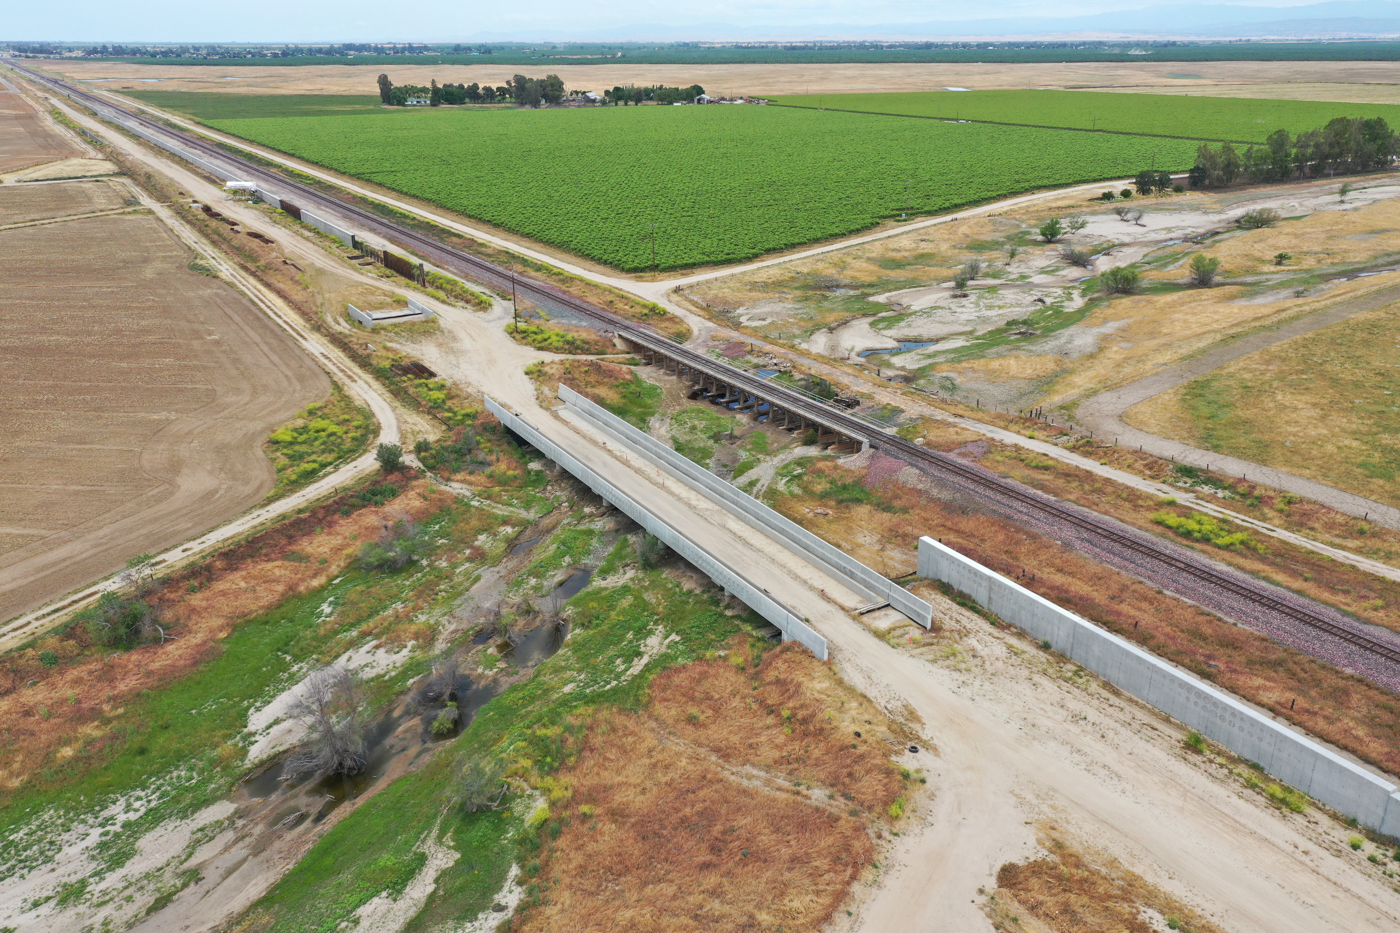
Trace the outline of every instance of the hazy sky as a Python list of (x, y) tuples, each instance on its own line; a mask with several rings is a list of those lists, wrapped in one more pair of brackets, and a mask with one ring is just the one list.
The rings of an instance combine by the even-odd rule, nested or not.
[[(813, 35), (824, 23), (852, 27), (846, 34), (854, 36), (861, 27), (1020, 17), (1071, 17), (1154, 5), (1162, 0), (1010, 0), (991, 6), (941, 0), (729, 0), (680, 6), (664, 0), (635, 0), (626, 4), (594, 4), (548, 0), (518, 3), (423, 0), (399, 4), (373, 0), (248, 0), (235, 4), (201, 0), (70, 0), (57, 6), (14, 0), (0, 22), (0, 39), (19, 40), (216, 42), (221, 41), (295, 42), (408, 40), (453, 42), (484, 36), (522, 39), (620, 36), (711, 39), (742, 37), (748, 30), (765, 29), (772, 37)], [(1233, 6), (1293, 7), (1291, 0), (1238, 0)]]

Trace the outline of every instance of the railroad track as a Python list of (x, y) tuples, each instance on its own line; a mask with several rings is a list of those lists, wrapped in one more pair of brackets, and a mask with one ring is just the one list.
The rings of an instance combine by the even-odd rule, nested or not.
[(1155, 564), (1168, 575), (1184, 574), (1200, 584), (1340, 640), (1400, 667), (1400, 649), (1273, 594), (1273, 587), (1228, 573), (1122, 531), (1117, 524), (1054, 500), (941, 453), (919, 447), (883, 430), (878, 426), (678, 344), (650, 328), (619, 317), (587, 303), (547, 283), (507, 270), (359, 207), (268, 170), (193, 135), (149, 119), (81, 89), (10, 63), (13, 68), (91, 107), (139, 124), (146, 131), (163, 134), (197, 153), (237, 166), (240, 172), (306, 206), (317, 205), (362, 224), (365, 229), (395, 241), (452, 270), (501, 289), (511, 288), (535, 301), (562, 308), (595, 321), (627, 340), (681, 360), (835, 429), (869, 441), (871, 445), (977, 488), (1000, 502), (1014, 504), (1081, 533), (1112, 550), (1124, 551)]

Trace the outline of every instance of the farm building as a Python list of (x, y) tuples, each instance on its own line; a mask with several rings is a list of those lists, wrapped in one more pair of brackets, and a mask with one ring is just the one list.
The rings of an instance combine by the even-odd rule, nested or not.
[(430, 105), (430, 98), (426, 97), (408, 97), (405, 102), (407, 106), (426, 106)]

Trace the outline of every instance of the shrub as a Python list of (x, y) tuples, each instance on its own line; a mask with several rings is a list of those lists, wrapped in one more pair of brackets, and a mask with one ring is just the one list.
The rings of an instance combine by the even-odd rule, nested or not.
[(427, 535), (418, 525), (404, 517), (391, 525), (385, 525), (378, 540), (362, 547), (358, 557), (361, 568), (366, 571), (386, 570), (397, 571), (423, 556), (427, 546)]
[(1205, 753), (1207, 749), (1207, 744), (1204, 738), (1199, 732), (1192, 730), (1185, 739), (1185, 744), (1192, 749), (1200, 753)]
[(467, 814), (498, 808), (509, 787), (504, 777), (506, 769), (503, 763), (494, 759), (473, 759), (468, 761), (458, 773), (455, 782), (455, 794), (458, 804)]
[(1221, 260), (1217, 258), (1198, 253), (1192, 259), (1188, 267), (1192, 284), (1201, 287), (1208, 287), (1212, 286), (1221, 266)]
[(1364, 845), (1364, 840), (1362, 837), (1354, 835), (1348, 838), (1348, 843), (1351, 849), (1358, 852)]
[(304, 681), (300, 693), (293, 702), (289, 717), (303, 726), (304, 739), (288, 759), (283, 769), (282, 780), (312, 779), (334, 774), (350, 775), (361, 771), (366, 763), (365, 722), (365, 703), (358, 679), (342, 666), (330, 666), (315, 671)]
[(1112, 190), (1102, 192), (1104, 193), (1100, 196), (1102, 201), (1109, 202), (1115, 200), (1117, 196)]
[(380, 483), (359, 491), (356, 496), (356, 500), (363, 506), (381, 506), (401, 492), (401, 488), (391, 483)]
[(959, 271), (953, 278), (953, 284), (955, 292), (961, 293), (965, 291), (971, 278), (963, 271)]
[(38, 657), (41, 664), (47, 668), (51, 668), (57, 665), (59, 661), (57, 654), (52, 651), (41, 651)]
[(1119, 196), (1124, 199), (1128, 199), (1132, 197), (1133, 193), (1131, 189), (1125, 188), (1120, 191)]
[(413, 448), (415, 455), (421, 455), (426, 453), (432, 449), (432, 443), (430, 439), (426, 438), (419, 438), (415, 443)]
[(433, 735), (440, 736), (448, 735), (455, 731), (460, 718), (458, 704), (454, 701), (448, 701), (431, 724), (430, 729)]
[(1079, 266), (1087, 269), (1091, 267), (1092, 263), (1092, 255), (1085, 249), (1068, 246), (1063, 246), (1060, 250), (1060, 254), (1062, 258), (1073, 265)]
[(1220, 548), (1248, 548), (1262, 552), (1262, 546), (1245, 531), (1232, 531), (1228, 524), (1204, 513), (1194, 512), (1189, 516), (1185, 517), (1170, 512), (1160, 512), (1151, 516), (1154, 522), (1170, 529), (1179, 535), (1192, 540), (1210, 543)]
[(1262, 208), (1255, 208), (1242, 215), (1237, 222), (1238, 226), (1245, 229), (1256, 229), (1274, 226), (1281, 218), (1280, 212), (1274, 209)]
[(78, 614), (77, 618), (99, 645), (114, 648), (129, 648), (139, 644), (165, 640), (166, 634), (161, 622), (162, 614), (153, 601), (158, 589), (154, 574), (154, 559), (149, 555), (142, 554), (129, 560), (119, 579), (122, 588), (102, 593), (95, 605)]
[(668, 547), (657, 537), (649, 533), (644, 533), (638, 544), (638, 556), (641, 567), (646, 570), (655, 569), (664, 557)]
[(1172, 186), (1172, 191), (1175, 193), (1184, 193), (1186, 189), (1184, 185), (1177, 183)]
[(402, 449), (399, 445), (393, 444), (380, 443), (377, 448), (375, 458), (384, 473), (394, 473), (402, 469), (403, 463), (402, 457), (403, 453)]
[(890, 818), (894, 820), (901, 818), (904, 813), (906, 805), (904, 798), (900, 797), (890, 803), (887, 808), (887, 812)]
[(1052, 218), (1041, 225), (1038, 229), (1039, 235), (1048, 243), (1052, 243), (1057, 241), (1065, 235), (1065, 229), (1062, 221), (1058, 218)]
[(1292, 259), (1291, 253), (1286, 252), (1280, 252), (1275, 255), (1274, 258), (1275, 265), (1280, 266), (1284, 265)]
[(1106, 294), (1129, 294), (1135, 291), (1140, 281), (1140, 273), (1129, 265), (1106, 270), (1099, 278), (1099, 288)]

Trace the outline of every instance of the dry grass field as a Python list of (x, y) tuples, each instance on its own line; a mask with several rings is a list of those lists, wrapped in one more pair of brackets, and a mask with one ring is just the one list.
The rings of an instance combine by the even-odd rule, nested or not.
[(53, 161), (81, 156), (84, 151), (63, 134), (26, 99), (13, 91), (4, 83), (0, 83), (0, 175)]
[[(270, 432), (306, 405), (329, 395), (329, 379), (270, 320), (224, 282), (189, 270), (189, 252), (151, 214), (131, 213), (0, 230), (0, 250), (10, 271), (0, 283), (8, 327), (0, 342), (0, 434), (7, 439), (0, 457), (5, 479), (0, 503), (0, 615), (10, 617), (120, 567), (130, 556), (171, 546), (253, 505), (272, 488), (273, 471), (260, 446)], [(33, 193), (0, 188), (0, 206), (16, 203), (33, 212)], [(46, 186), (54, 210), (70, 210), (89, 194), (66, 197), (54, 191), (64, 186)]]
[[(568, 88), (599, 89), (621, 84), (703, 85), (711, 93), (781, 94), (919, 91), (954, 86), (976, 89), (1009, 88), (1098, 88), (1142, 92), (1190, 90), (1205, 94), (1218, 85), (1233, 92), (1224, 96), (1294, 97), (1298, 85), (1309, 87), (1307, 99), (1342, 100), (1396, 100), (1355, 95), (1379, 93), (1371, 86), (1396, 88), (1395, 66), (1385, 62), (1133, 62), (1129, 63), (993, 64), (630, 65), (626, 64), (567, 65), (546, 69), (559, 74)], [(426, 84), (434, 77), (438, 82), (502, 84), (516, 72), (542, 70), (509, 65), (309, 66), (152, 66), (105, 62), (56, 61), (43, 63), (56, 72), (83, 80), (102, 79), (112, 89), (132, 88), (249, 93), (375, 94), (376, 75), (385, 70), (396, 84)], [(1233, 91), (1240, 85), (1258, 89), (1258, 94)], [(1199, 77), (1173, 77), (1186, 72)]]
[(1130, 409), (1132, 423), (1152, 432), (1289, 471), (1390, 504), (1400, 505), (1400, 330), (1400, 303), (1395, 303), (1250, 355)]
[(651, 684), (649, 706), (638, 714), (610, 713), (592, 723), (577, 766), (556, 780), (568, 791), (566, 828), (542, 855), (537, 883), (543, 899), (513, 929), (577, 931), (627, 929), (681, 931), (820, 930), (876, 855), (875, 840), (903, 805), (890, 809), (906, 790), (884, 738), (900, 730), (826, 666), (792, 644), (756, 658), (742, 636), (731, 642), (730, 655), (666, 670)]
[(40, 220), (61, 218), (84, 214), (115, 210), (138, 203), (132, 193), (124, 186), (103, 181), (72, 184), (6, 187), (0, 195), (0, 227)]
[(1008, 933), (1036, 933), (1047, 929), (1056, 933), (1156, 933), (1164, 928), (1199, 933), (1223, 933), (1222, 928), (1196, 910), (1142, 878), (1110, 856), (1074, 846), (1058, 836), (1054, 826), (1042, 829), (1040, 842), (1048, 854), (1025, 862), (1003, 864), (997, 874), (997, 887), (986, 910), (996, 929)]

